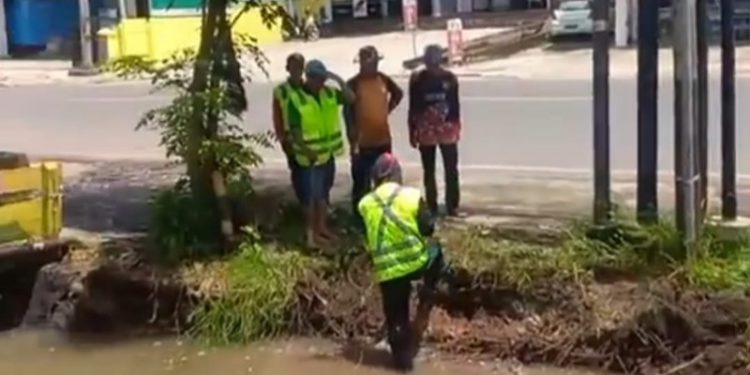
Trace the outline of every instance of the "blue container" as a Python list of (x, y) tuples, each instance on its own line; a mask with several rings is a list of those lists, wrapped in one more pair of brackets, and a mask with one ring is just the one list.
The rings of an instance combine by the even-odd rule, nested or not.
[(78, 5), (76, 0), (6, 0), (6, 11), (7, 15), (9, 44), (18, 47), (29, 47), (44, 48), (52, 37), (68, 38), (74, 35), (77, 29), (78, 21)]
[(7, 16), (9, 44), (19, 47), (45, 47), (48, 39), (50, 24), (48, 21), (51, 15), (52, 7), (52, 2), (48, 0), (8, 0), (6, 12)]

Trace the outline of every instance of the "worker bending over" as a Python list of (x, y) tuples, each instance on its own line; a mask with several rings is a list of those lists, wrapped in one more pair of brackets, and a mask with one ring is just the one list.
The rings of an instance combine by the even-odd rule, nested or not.
[[(359, 202), (358, 208), (365, 224), (367, 248), (372, 260), (375, 276), (380, 285), (388, 335), (388, 340), (396, 369), (409, 372), (413, 367), (413, 359), (419, 344), (418, 339), (426, 326), (437, 282), (443, 276), (448, 275), (441, 247), (436, 241), (430, 239), (434, 231), (434, 220), (418, 189), (402, 186), (401, 168), (396, 158), (389, 152), (378, 158), (371, 172), (375, 188)], [(411, 282), (424, 278), (424, 288), (419, 292), (420, 302), (414, 329), (410, 323), (410, 308)]]

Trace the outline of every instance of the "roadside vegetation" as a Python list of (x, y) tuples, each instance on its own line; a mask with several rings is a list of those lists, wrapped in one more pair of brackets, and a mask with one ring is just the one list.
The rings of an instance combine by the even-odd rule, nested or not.
[[(459, 276), (454, 289), (442, 293), (428, 341), (437, 348), (456, 353), (509, 358), (560, 365), (582, 365), (630, 373), (680, 370), (681, 365), (701, 373), (730, 373), (747, 364), (745, 333), (750, 312), (750, 301), (743, 296), (750, 291), (750, 247), (747, 241), (724, 242), (708, 229), (693, 253), (687, 252), (671, 222), (644, 227), (619, 219), (605, 230), (594, 230), (586, 223), (572, 223), (555, 231), (473, 226), (455, 222), (443, 223), (438, 233)], [(239, 124), (247, 107), (238, 55), (250, 55), (262, 70), (264, 58), (251, 39), (239, 41), (231, 36), (226, 0), (206, 1), (201, 43), (197, 51), (184, 51), (164, 61), (132, 59), (115, 62), (111, 68), (121, 74), (149, 75), (157, 89), (173, 90), (177, 95), (170, 104), (147, 113), (137, 127), (158, 131), (167, 156), (186, 167), (185, 176), (175, 186), (154, 195), (149, 260), (181, 278), (200, 297), (191, 312), (186, 334), (211, 344), (228, 345), (295, 334), (319, 334), (342, 339), (381, 336), (382, 319), (377, 286), (373, 284), (363, 242), (350, 226), (352, 218), (341, 208), (334, 217), (342, 239), (338, 248), (313, 253), (302, 246), (302, 214), (278, 196), (256, 190), (250, 171), (263, 163), (258, 150), (273, 146), (270, 133), (248, 134)], [(261, 8), (268, 23), (289, 18), (276, 6), (252, 1), (241, 4)], [(731, 356), (705, 364), (704, 352), (714, 346)], [(742, 308), (726, 308), (726, 297), (744, 303)]]

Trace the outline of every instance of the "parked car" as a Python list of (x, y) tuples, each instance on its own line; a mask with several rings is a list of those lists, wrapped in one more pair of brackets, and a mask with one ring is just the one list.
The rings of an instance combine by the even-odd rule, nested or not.
[(591, 3), (587, 0), (569, 0), (561, 3), (558, 8), (553, 11), (550, 22), (549, 33), (551, 37), (556, 37), (570, 35), (583, 35), (592, 34), (593, 30), (593, 21), (591, 9)]

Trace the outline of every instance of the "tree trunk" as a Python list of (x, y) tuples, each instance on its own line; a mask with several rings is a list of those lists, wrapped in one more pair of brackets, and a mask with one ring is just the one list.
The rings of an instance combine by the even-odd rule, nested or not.
[[(247, 107), (239, 66), (232, 39), (231, 29), (227, 15), (228, 0), (205, 0), (200, 44), (193, 73), (193, 79), (190, 90), (195, 95), (212, 89), (221, 89), (225, 82), (231, 102), (228, 111), (238, 115)], [(206, 140), (216, 139), (219, 134), (219, 114), (209, 108), (200, 95), (193, 96), (193, 120), (191, 128), (188, 149), (188, 171), (193, 195), (198, 201), (207, 205), (218, 220), (216, 226), (217, 240), (220, 233), (226, 246), (231, 245), (234, 230), (231, 215), (231, 207), (227, 195), (225, 178), (216, 164), (214, 154), (202, 159), (200, 153), (201, 144)]]
[[(198, 203), (204, 205), (212, 211), (216, 212), (216, 203), (212, 183), (212, 174), (209, 166), (204, 163), (200, 155), (201, 147), (209, 134), (206, 113), (206, 104), (201, 94), (208, 89), (216, 30), (218, 21), (217, 14), (217, 6), (221, 6), (225, 2), (213, 0), (204, 0), (200, 43), (193, 71), (193, 79), (191, 84), (190, 91), (193, 95), (193, 113), (192, 123), (189, 131), (188, 152), (186, 156), (187, 168), (192, 195)], [(216, 223), (215, 231), (218, 240), (220, 231), (218, 223)]]

